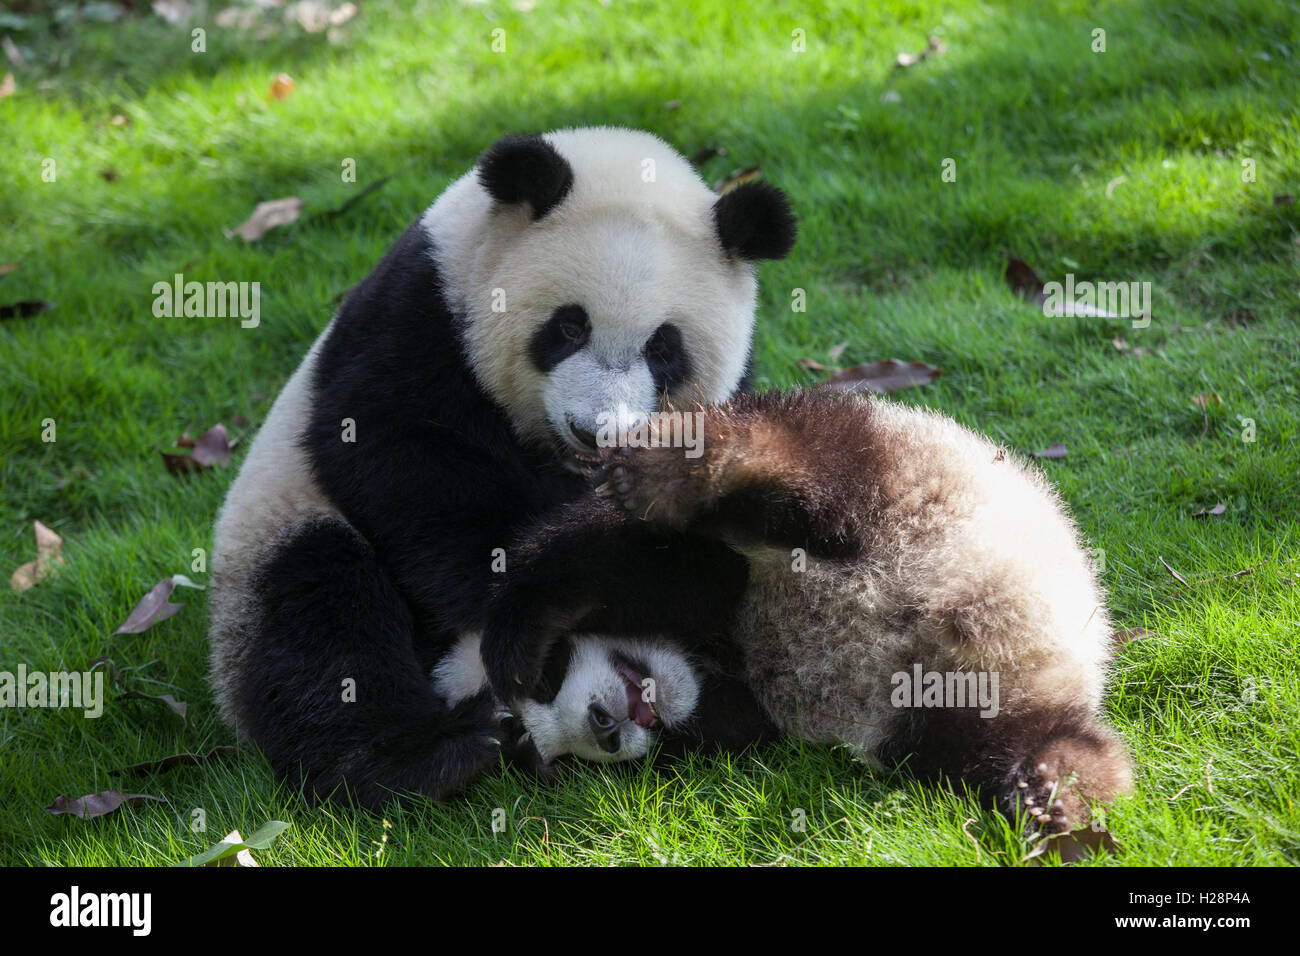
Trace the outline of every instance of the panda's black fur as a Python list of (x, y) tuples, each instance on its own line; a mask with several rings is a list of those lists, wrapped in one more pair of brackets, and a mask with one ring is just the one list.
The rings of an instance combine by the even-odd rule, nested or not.
[[(480, 630), (495, 580), (495, 556), (527, 561), (529, 535), (591, 495), (565, 451), (591, 432), (584, 405), (558, 425), (539, 404), (555, 400), (540, 336), (559, 310), (579, 305), (596, 328), (589, 362), (569, 378), (630, 402), (666, 388), (681, 399), (719, 400), (743, 387), (753, 323), (753, 259), (783, 255), (793, 241), (794, 220), (780, 191), (751, 184), (716, 200), (681, 157), (649, 134), (598, 128), (503, 139), (404, 234), (346, 300), (271, 410), (219, 517), (213, 563), (212, 681), (225, 719), (262, 748), (277, 773), (318, 797), (344, 794), (372, 807), (403, 791), (445, 797), (512, 748), (500, 705), (486, 688), (453, 702), (433, 690), (429, 675), (464, 635)], [(734, 596), (744, 589), (747, 565), (724, 544), (617, 520), (590, 531), (588, 542), (617, 570), (605, 599), (565, 624), (620, 636), (692, 630), (694, 653), (718, 691), (707, 694), (687, 735), (742, 743), (771, 731), (742, 684), (726, 679), (724, 655), (707, 657), (710, 636), (725, 636)], [(493, 268), (506, 271), (502, 290), (467, 286)], [(657, 162), (656, 180), (638, 185), (636, 162), (645, 155)], [(485, 298), (499, 290), (513, 302), (500, 318)], [(718, 612), (689, 609), (676, 596), (689, 592)], [(629, 351), (643, 341), (644, 371)], [(510, 272), (512, 254), (524, 263), (518, 277)]]

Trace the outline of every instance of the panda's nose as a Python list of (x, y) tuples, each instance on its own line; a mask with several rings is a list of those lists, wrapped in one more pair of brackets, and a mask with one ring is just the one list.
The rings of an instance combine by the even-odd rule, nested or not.
[(620, 747), (619, 732), (621, 722), (617, 721), (600, 705), (594, 703), (589, 706), (588, 722), (598, 745), (605, 751), (609, 753), (617, 753)]
[(569, 418), (568, 422), (570, 430), (576, 439), (582, 444), (593, 451), (597, 450), (597, 440), (595, 434), (581, 427), (573, 420)]

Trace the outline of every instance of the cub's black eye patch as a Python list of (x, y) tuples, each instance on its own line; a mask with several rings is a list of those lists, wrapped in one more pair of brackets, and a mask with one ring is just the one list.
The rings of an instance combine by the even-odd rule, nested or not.
[(690, 371), (681, 333), (675, 325), (668, 323), (659, 327), (646, 344), (644, 353), (657, 390), (661, 392), (671, 391), (686, 381)]
[(553, 645), (544, 664), (540, 682), (533, 694), (533, 699), (542, 704), (551, 704), (559, 692), (567, 674), (573, 650), (571, 641), (567, 638), (560, 638)]
[(558, 307), (547, 321), (533, 336), (529, 349), (529, 355), (538, 370), (546, 374), (561, 362), (578, 351), (586, 345), (591, 333), (591, 323), (585, 310), (579, 305), (571, 304)]

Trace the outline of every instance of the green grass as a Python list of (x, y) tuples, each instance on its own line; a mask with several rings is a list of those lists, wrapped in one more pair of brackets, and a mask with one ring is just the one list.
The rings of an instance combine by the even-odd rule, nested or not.
[[(865, 769), (842, 753), (788, 743), (728, 761), (694, 760), (675, 769), (569, 767), (551, 787), (502, 772), (442, 804), (392, 808), (387, 818), (309, 807), (277, 786), (261, 756), (122, 782), (112, 768), (231, 741), (204, 685), (207, 622), (202, 592), (183, 591), (184, 612), (139, 636), (110, 636), (140, 596), (163, 575), (191, 571), (191, 550), (211, 547), (211, 523), (235, 468), (180, 481), (165, 473), (157, 449), (219, 421), (248, 437), (332, 309), (331, 300), (366, 273), (401, 230), (501, 132), (604, 123), (650, 128), (687, 153), (717, 142), (729, 151), (703, 168), (708, 180), (753, 163), (790, 193), (802, 219), (801, 241), (788, 261), (764, 265), (758, 360), (762, 387), (813, 382), (795, 363), (848, 342), (841, 364), (894, 356), (937, 364), (945, 376), (896, 400), (936, 407), (1026, 453), (1064, 440), (1069, 459), (1043, 462), (1105, 566), (1116, 623), (1155, 631), (1119, 654), (1106, 709), (1136, 758), (1137, 790), (1105, 815), (1124, 852), (1104, 864), (1237, 866), (1300, 861), (1300, 509), (1300, 277), (1300, 203), (1274, 205), (1274, 194), (1300, 194), (1300, 12), (1297, 2), (774, 3), (756, 12), (712, 0), (675, 14), (649, 4), (511, 6), (366, 2), (341, 43), (279, 27), (262, 36), (208, 26), (206, 54), (190, 53), (190, 32), (141, 14), (117, 24), (0, 21), (28, 57), (0, 106), (0, 265), (0, 300), (49, 299), (53, 311), (0, 324), (0, 571), (34, 558), (30, 522), (39, 518), (65, 537), (65, 573), (23, 594), (0, 593), (0, 669), (74, 670), (107, 653), (145, 690), (189, 701), (187, 720), (140, 700), (112, 700), (97, 721), (64, 711), (0, 710), (0, 863), (163, 864), (275, 818), (294, 824), (260, 860), (277, 864), (453, 863), (990, 864), (1016, 861), (1024, 850), (1005, 822), (960, 795)], [(1151, 281), (1156, 305), (1149, 329), (1116, 320), (1047, 318), (1009, 295), (1001, 279), (1003, 249), (1027, 259), (1046, 278)], [(154, 318), (152, 284), (180, 271), (187, 279), (261, 282), (262, 325), (243, 330), (236, 319)], [(251, 245), (222, 236), (260, 201), (294, 194), (322, 212), (384, 175), (394, 179), (343, 215), (290, 225)], [(87, 822), (45, 813), (52, 798), (120, 787), (168, 799)], [(891, 62), (941, 31), (947, 52), (903, 71)], [(287, 101), (268, 103), (265, 90), (281, 70), (298, 84)], [(1223, 398), (1203, 416), (1190, 399), (1208, 391)], [(343, 159), (356, 159), (357, 183), (339, 181)], [(57, 420), (57, 443), (41, 442), (43, 419)], [(205, 810), (207, 833), (189, 832), (193, 809)], [(1090, 52), (1095, 27), (1106, 29), (1107, 52)], [(790, 311), (793, 289), (806, 290), (807, 312)], [(943, 159), (956, 159), (957, 182), (941, 181)], [(490, 50), (495, 27), (506, 29), (507, 52)], [(807, 52), (791, 52), (792, 30), (805, 30)], [(505, 810), (506, 832), (492, 833), (493, 808)], [(1254, 419), (1257, 440), (1243, 442), (1241, 418)], [(41, 181), (44, 159), (56, 160), (56, 182)], [(1242, 159), (1255, 160), (1255, 182), (1242, 181)], [(1193, 583), (1181, 590), (1159, 558)], [(1219, 500), (1221, 517), (1190, 517)], [(1115, 336), (1148, 354), (1120, 354)]]

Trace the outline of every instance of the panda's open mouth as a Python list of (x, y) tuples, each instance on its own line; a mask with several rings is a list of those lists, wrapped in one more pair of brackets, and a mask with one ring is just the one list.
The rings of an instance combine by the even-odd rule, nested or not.
[(614, 666), (623, 678), (626, 686), (628, 710), (628, 718), (638, 725), (646, 729), (652, 729), (659, 724), (659, 716), (654, 704), (656, 685), (653, 679), (646, 675), (647, 667), (620, 654), (615, 653), (613, 657)]

